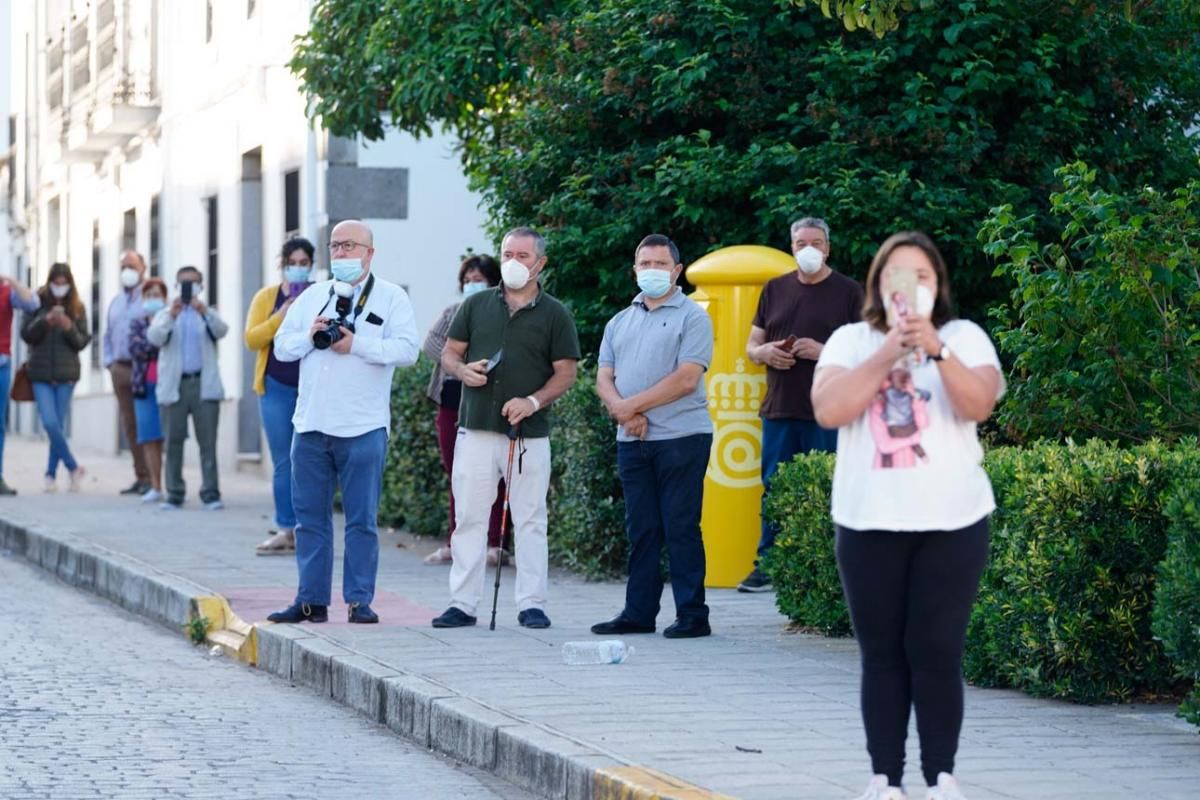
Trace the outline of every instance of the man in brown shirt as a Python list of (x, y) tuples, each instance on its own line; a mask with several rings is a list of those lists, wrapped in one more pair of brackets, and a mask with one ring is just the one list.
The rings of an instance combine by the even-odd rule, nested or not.
[[(790, 461), (797, 453), (836, 450), (837, 432), (821, 428), (815, 421), (810, 396), (816, 363), (824, 343), (839, 326), (860, 321), (864, 293), (858, 282), (831, 269), (826, 262), (830, 252), (829, 225), (820, 218), (805, 217), (791, 225), (791, 245), (798, 267), (797, 271), (773, 279), (764, 286), (746, 347), (748, 359), (767, 368), (767, 392), (760, 410), (762, 421), (762, 480), (764, 487), (764, 510), (758, 556), (760, 560), (773, 545), (777, 531), (767, 521), (765, 513), (766, 491), (779, 464)], [(738, 587), (740, 592), (762, 592), (771, 589), (770, 578), (759, 569), (757, 560), (754, 569)]]

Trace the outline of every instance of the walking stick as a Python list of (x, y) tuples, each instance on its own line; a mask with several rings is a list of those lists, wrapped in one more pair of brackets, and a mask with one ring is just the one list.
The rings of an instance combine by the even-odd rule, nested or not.
[(507, 433), (509, 440), (505, 479), (505, 486), (501, 526), (501, 547), (497, 557), (496, 574), (494, 585), (493, 605), (491, 615), (489, 630), (494, 632), (497, 610), (498, 598), (501, 582), (501, 572), (505, 554), (503, 549), (504, 533), (507, 529), (510, 507), (511, 478), (515, 449), (519, 435), (520, 423), (515, 426), (509, 426)]

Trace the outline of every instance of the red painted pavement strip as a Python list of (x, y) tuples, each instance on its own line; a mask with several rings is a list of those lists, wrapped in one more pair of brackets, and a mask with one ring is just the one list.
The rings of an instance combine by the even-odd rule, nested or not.
[[(277, 587), (263, 588), (241, 588), (217, 591), (227, 599), (234, 612), (244, 621), (252, 623), (265, 621), (269, 613), (288, 607), (295, 599), (295, 590)], [(431, 620), (439, 614), (437, 610), (415, 603), (404, 597), (387, 591), (377, 589), (371, 607), (380, 617), (380, 624), (401, 627), (428, 627)], [(329, 609), (329, 625), (348, 625), (346, 604), (340, 599), (340, 587), (334, 586), (333, 593), (335, 599)]]

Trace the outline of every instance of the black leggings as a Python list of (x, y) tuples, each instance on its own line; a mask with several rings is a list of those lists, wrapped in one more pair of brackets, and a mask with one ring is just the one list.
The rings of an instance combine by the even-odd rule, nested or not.
[(988, 521), (986, 517), (958, 531), (900, 532), (851, 530), (838, 525), (836, 547), (839, 570), (862, 659), (861, 707), (874, 774), (886, 774), (891, 786), (901, 785), (910, 707), (915, 706), (923, 772), (927, 785), (935, 785), (938, 772), (952, 773), (963, 716), (963, 685), (961, 667), (966, 628), (988, 552)]

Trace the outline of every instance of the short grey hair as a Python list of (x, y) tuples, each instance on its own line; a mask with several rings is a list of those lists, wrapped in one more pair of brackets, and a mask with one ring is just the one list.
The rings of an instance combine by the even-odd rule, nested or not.
[(534, 240), (534, 244), (535, 252), (538, 258), (544, 257), (546, 250), (546, 244), (544, 236), (531, 227), (525, 226), (518, 226), (508, 231), (502, 238), (501, 244), (503, 247), (503, 242), (513, 237), (528, 237)]
[(824, 219), (815, 217), (803, 217), (792, 223), (790, 229), (790, 234), (793, 238), (799, 230), (805, 228), (817, 228), (823, 231), (827, 244), (830, 240), (830, 229), (828, 223)]

